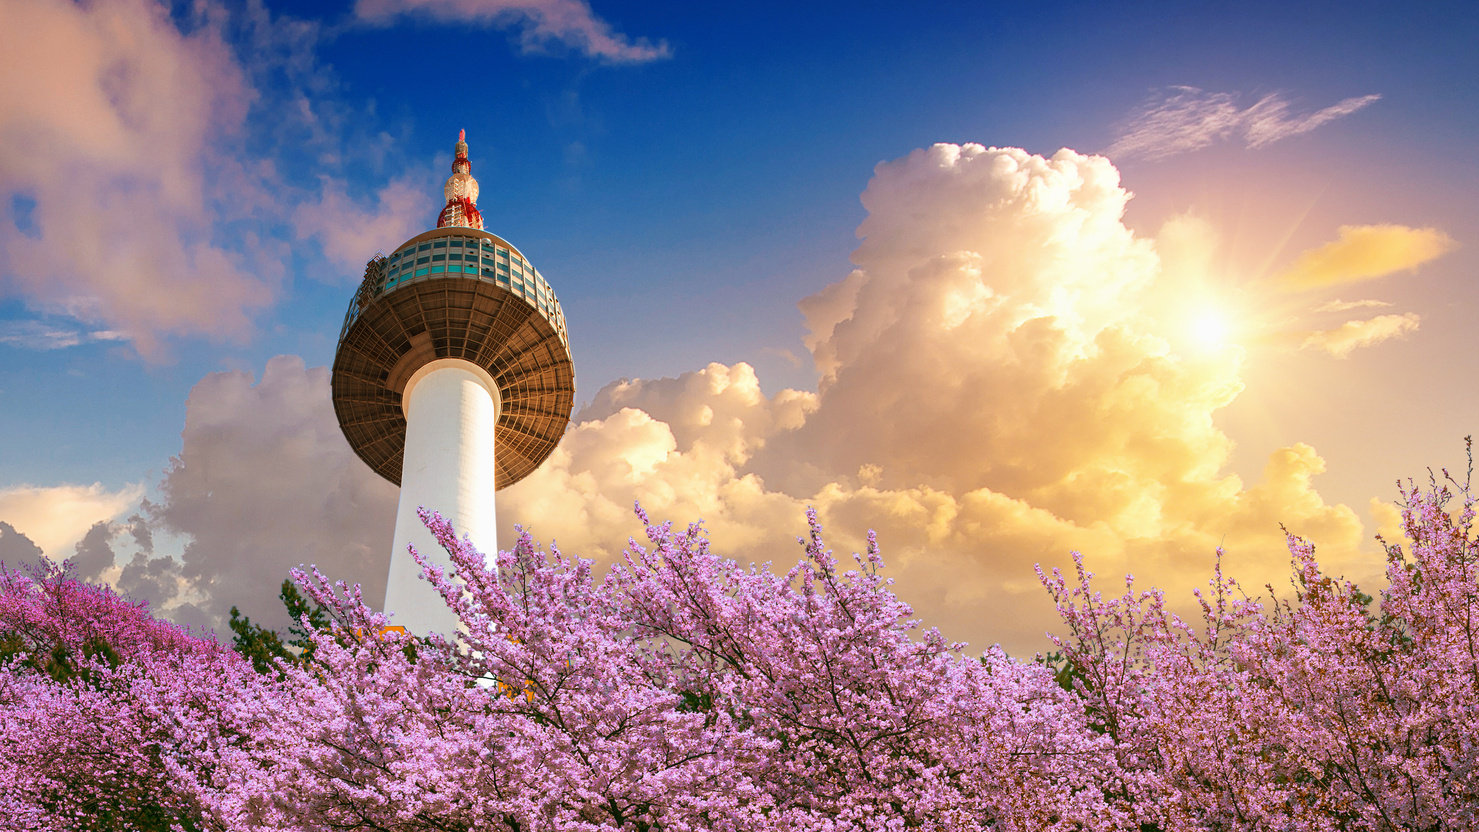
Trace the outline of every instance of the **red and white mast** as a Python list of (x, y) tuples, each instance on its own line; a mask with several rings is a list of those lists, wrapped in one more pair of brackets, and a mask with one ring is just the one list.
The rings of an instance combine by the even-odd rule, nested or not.
[(439, 217), (437, 227), (465, 227), (483, 229), (483, 221), (476, 206), (479, 190), (478, 182), (470, 173), (471, 168), (465, 136), (465, 130), (460, 130), (452, 166), (452, 175), (448, 178), (444, 187), (446, 203)]

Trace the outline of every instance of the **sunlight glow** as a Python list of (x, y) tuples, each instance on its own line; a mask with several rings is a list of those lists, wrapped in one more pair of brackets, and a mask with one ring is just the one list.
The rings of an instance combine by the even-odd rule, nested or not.
[(1221, 310), (1209, 309), (1202, 309), (1188, 317), (1187, 331), (1193, 343), (1204, 348), (1213, 348), (1227, 344), (1232, 333), (1232, 326), (1227, 314)]

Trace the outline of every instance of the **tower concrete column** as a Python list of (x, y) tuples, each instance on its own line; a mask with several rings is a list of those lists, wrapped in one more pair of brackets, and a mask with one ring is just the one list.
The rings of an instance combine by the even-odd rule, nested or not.
[(420, 578), (420, 567), (406, 550), (409, 543), (423, 556), (450, 570), (450, 559), (416, 514), (422, 505), (450, 520), (459, 535), (466, 535), (490, 560), (496, 557), (495, 464), (495, 431), (500, 409), (500, 393), (489, 372), (469, 361), (447, 357), (424, 364), (409, 379), (401, 395), (406, 427), (400, 494), (385, 604), (386, 611), (395, 614), (391, 622), (419, 635), (434, 632), (451, 637), (457, 628), (457, 619), (432, 586)]

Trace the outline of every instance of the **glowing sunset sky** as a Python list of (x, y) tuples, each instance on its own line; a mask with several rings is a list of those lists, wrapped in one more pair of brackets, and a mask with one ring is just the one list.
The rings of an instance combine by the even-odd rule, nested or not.
[(190, 624), (219, 627), (231, 604), (275, 623), (277, 584), (305, 561), (383, 595), (396, 491), (352, 455), (332, 416), (326, 366), (365, 260), (434, 225), (457, 131), (465, 127), (487, 229), (518, 245), (560, 294), (577, 369), (577, 411), (563, 444), (539, 472), (498, 496), (504, 542), (519, 522), (568, 551), (607, 561), (638, 529), (631, 503), (682, 524), (703, 517), (718, 549), (746, 561), (793, 562), (805, 507), (816, 506), (837, 550), (855, 550), (874, 527), (900, 594), (950, 638), (1032, 653), (1052, 619), (1032, 564), (1062, 564), (1078, 548), (1101, 576), (1132, 573), (1182, 594), (1205, 577), (1218, 544), (1247, 585), (1285, 581), (1281, 524), (1313, 540), (1335, 570), (1369, 581), (1383, 565), (1373, 535), (1394, 523), (1395, 479), (1463, 463), (1463, 437), (1479, 428), (1474, 332), (1479, 186), (1479, 13), (1472, 4), (1240, 4), (1234, 14), (1211, 5), (878, 3), (670, 4), (527, 0), (365, 0), (341, 4), (0, 1), (0, 559), (15, 565), (44, 550)]

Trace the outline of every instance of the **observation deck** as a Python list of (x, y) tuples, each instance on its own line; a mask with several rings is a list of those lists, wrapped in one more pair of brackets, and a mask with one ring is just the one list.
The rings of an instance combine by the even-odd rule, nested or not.
[(401, 400), (407, 381), (425, 363), (444, 358), (464, 359), (486, 370), (498, 387), (500, 398), (495, 434), (495, 484), (501, 490), (528, 475), (553, 452), (569, 421), (574, 405), (574, 372), (564, 317), (558, 299), (543, 277), (515, 247), (494, 234), (472, 227), (448, 225), (413, 237), (385, 257), (372, 258), (345, 315), (332, 372), (332, 395), (337, 418), (354, 451), (381, 476), (400, 486), (407, 424)]

